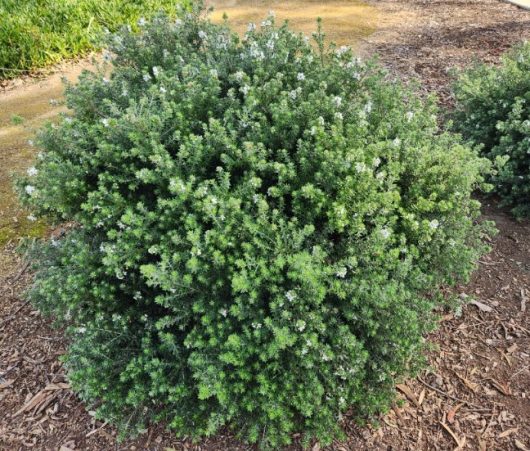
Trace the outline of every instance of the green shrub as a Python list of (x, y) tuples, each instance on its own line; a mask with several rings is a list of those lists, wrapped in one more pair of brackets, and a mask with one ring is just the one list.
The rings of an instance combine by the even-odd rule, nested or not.
[(135, 28), (144, 15), (146, 19), (163, 10), (175, 14), (175, 5), (189, 3), (175, 0), (44, 0), (0, 0), (0, 74), (0, 78), (14, 78), (24, 72), (31, 71), (55, 63), (67, 57), (81, 55), (95, 49), (99, 48), (104, 29), (115, 31), (124, 24), (128, 23)]
[(322, 33), (315, 34), (318, 49), (269, 17), (241, 40), (224, 26), (213, 25), (195, 13), (175, 23), (159, 17), (139, 35), (124, 31), (112, 40), (113, 72), (108, 80), (100, 73), (84, 73), (78, 85), (67, 87), (67, 103), (73, 113), (56, 126), (49, 126), (40, 134), (41, 159), (19, 183), (22, 199), (39, 213), (78, 225), (61, 239), (34, 248), (36, 279), (30, 296), (41, 309), (68, 323), (72, 342), (65, 360), (73, 386), (98, 415), (129, 430), (142, 428), (146, 420), (164, 421), (179, 434), (197, 437), (213, 434), (227, 424), (242, 438), (274, 447), (289, 442), (293, 430), (327, 443), (340, 429), (340, 417), (352, 406), (357, 415), (368, 416), (389, 405), (396, 380), (415, 371), (422, 360), (423, 334), (435, 325), (434, 309), (445, 302), (437, 292), (438, 285), (465, 280), (483, 249), (480, 239), (486, 228), (475, 221), (480, 205), (469, 197), (490, 163), (459, 142), (458, 136), (438, 131), (434, 102), (425, 103), (399, 85), (385, 80), (386, 74), (371, 63), (360, 63), (348, 49), (324, 48)]
[(504, 204), (511, 207), (516, 216), (530, 216), (530, 43), (525, 43), (515, 48), (504, 56), (499, 66), (477, 65), (461, 74), (455, 86), (455, 94), (457, 105), (454, 122), (457, 129), (474, 144), (482, 146), (482, 154), (498, 164), (499, 168), (491, 179), (497, 193), (501, 196)]

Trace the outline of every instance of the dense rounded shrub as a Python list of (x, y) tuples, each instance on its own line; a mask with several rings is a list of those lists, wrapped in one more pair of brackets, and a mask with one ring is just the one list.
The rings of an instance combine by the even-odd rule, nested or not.
[(242, 41), (225, 26), (213, 25), (195, 13), (175, 22), (159, 17), (140, 34), (122, 32), (111, 41), (112, 74), (84, 72), (79, 83), (66, 89), (70, 111), (57, 126), (48, 126), (38, 138), (42, 151), (38, 163), (19, 184), (23, 199), (39, 213), (73, 224), (70, 233), (34, 248), (36, 279), (30, 296), (42, 310), (67, 323), (72, 341), (65, 359), (74, 388), (99, 416), (129, 429), (141, 429), (147, 420), (164, 421), (180, 435), (200, 436), (213, 434), (226, 424), (245, 439), (274, 447), (289, 442), (293, 430), (327, 443), (340, 429), (340, 417), (349, 409), (364, 417), (388, 406), (397, 379), (418, 369), (424, 344), (423, 334), (436, 323), (432, 310), (444, 303), (436, 287), (467, 278), (483, 248), (480, 241), (485, 227), (476, 222), (480, 204), (469, 198), (489, 164), (451, 134), (438, 131), (433, 102), (423, 103), (371, 63), (362, 63), (346, 48), (324, 47), (323, 34), (315, 33), (315, 46), (268, 17), (257, 30), (253, 24)]
[(491, 178), (497, 192), (503, 200), (504, 204), (511, 207), (516, 216), (530, 216), (530, 42), (518, 46), (504, 56), (499, 66), (477, 65), (461, 74), (455, 86), (455, 95), (457, 103), (457, 109), (455, 113), (455, 126), (469, 141), (482, 147), (482, 154), (498, 164), (498, 169)]

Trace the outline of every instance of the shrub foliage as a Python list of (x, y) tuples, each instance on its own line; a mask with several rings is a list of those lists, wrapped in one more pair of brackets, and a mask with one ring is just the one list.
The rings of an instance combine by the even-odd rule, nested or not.
[(497, 163), (499, 168), (491, 179), (497, 193), (502, 197), (504, 204), (510, 206), (516, 216), (530, 216), (530, 42), (518, 46), (503, 57), (500, 66), (478, 65), (461, 74), (455, 86), (455, 95), (457, 102), (457, 110), (455, 114), (455, 124), (458, 130), (474, 144), (481, 145), (483, 155)]
[(29, 295), (41, 309), (68, 324), (72, 342), (65, 359), (74, 388), (102, 417), (127, 428), (142, 428), (146, 420), (164, 421), (179, 434), (197, 437), (213, 434), (227, 424), (242, 438), (274, 446), (289, 442), (293, 430), (326, 442), (340, 430), (340, 418), (351, 406), (358, 415), (370, 415), (389, 405), (397, 379), (416, 370), (421, 360), (425, 332), (434, 326), (433, 309), (444, 302), (436, 292), (438, 285), (466, 279), (483, 247), (480, 240), (485, 228), (475, 221), (480, 204), (470, 198), (490, 164), (458, 141), (458, 136), (438, 131), (433, 102), (424, 103), (397, 83), (385, 81), (386, 74), (371, 63), (359, 62), (348, 49), (325, 46), (321, 32), (314, 34), (315, 46), (269, 17), (257, 28), (251, 24), (244, 40), (231, 33), (226, 25), (213, 25), (196, 12), (176, 22), (160, 17), (138, 34), (122, 31), (110, 43), (113, 60), (112, 75), (85, 72), (77, 85), (67, 87), (67, 102), (72, 114), (40, 133), (41, 154), (37, 166), (19, 183), (22, 199), (39, 213), (77, 225), (61, 239), (38, 245), (33, 251), (37, 278)]

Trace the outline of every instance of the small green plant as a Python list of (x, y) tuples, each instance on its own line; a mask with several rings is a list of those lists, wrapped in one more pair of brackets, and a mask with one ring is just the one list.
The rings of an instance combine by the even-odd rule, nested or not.
[(177, 2), (173, 0), (103, 0), (0, 0), (0, 78), (12, 78), (57, 62), (65, 58), (84, 54), (92, 50), (100, 48), (104, 30), (115, 31), (124, 24), (129, 24), (136, 29), (138, 21), (144, 20), (161, 11), (175, 14), (175, 4), (184, 5), (188, 2)]
[(199, 437), (213, 434), (227, 425), (241, 438), (273, 448), (289, 442), (295, 430), (328, 444), (340, 431), (341, 416), (350, 408), (364, 419), (387, 407), (393, 398), (396, 380), (414, 372), (422, 362), (423, 336), (436, 325), (433, 309), (445, 304), (438, 285), (466, 280), (484, 249), (481, 238), (487, 227), (477, 222), (480, 204), (469, 196), (481, 184), (490, 164), (451, 134), (438, 130), (434, 102), (424, 102), (397, 83), (386, 81), (387, 74), (371, 62), (361, 62), (346, 48), (326, 47), (322, 33), (315, 33), (316, 46), (268, 17), (259, 28), (252, 24), (242, 40), (225, 25), (213, 25), (196, 11), (174, 22), (160, 16), (136, 34), (124, 30), (111, 39), (112, 72), (84, 73), (77, 85), (67, 87), (66, 97), (70, 112), (59, 125), (45, 128), (37, 139), (42, 150), (38, 164), (18, 184), (22, 200), (36, 212), (78, 225), (61, 239), (41, 243), (32, 249), (36, 279), (29, 298), (42, 310), (68, 325), (71, 343), (65, 360), (73, 387), (98, 416), (121, 426), (127, 432), (142, 430), (146, 421), (163, 421), (180, 435)]
[(462, 73), (455, 85), (455, 95), (457, 103), (454, 122), (456, 129), (474, 144), (481, 146), (482, 154), (497, 164), (498, 169), (491, 177), (495, 190), (501, 197), (504, 204), (511, 207), (514, 214), (519, 217), (530, 215), (530, 42), (518, 46), (504, 56), (499, 66), (489, 66), (480, 64)]

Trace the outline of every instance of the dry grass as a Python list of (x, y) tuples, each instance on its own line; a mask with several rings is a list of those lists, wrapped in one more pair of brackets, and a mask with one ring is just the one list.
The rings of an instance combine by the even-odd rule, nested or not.
[(274, 12), (279, 23), (287, 19), (293, 29), (309, 34), (316, 30), (316, 19), (319, 17), (323, 19), (323, 26), (328, 38), (340, 45), (350, 45), (355, 47), (361, 39), (372, 33), (376, 28), (378, 17), (378, 10), (374, 7), (357, 0), (328, 1), (324, 2), (313, 0), (290, 0), (286, 1), (270, 0), (210, 0), (207, 5), (215, 7), (211, 18), (215, 21), (221, 21), (224, 13), (228, 15), (229, 20), (234, 29), (241, 33), (245, 31), (249, 22), (259, 23), (270, 11)]

